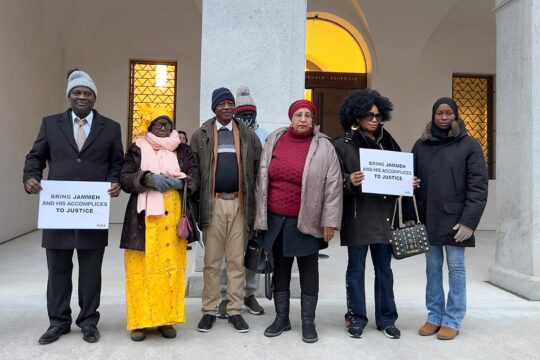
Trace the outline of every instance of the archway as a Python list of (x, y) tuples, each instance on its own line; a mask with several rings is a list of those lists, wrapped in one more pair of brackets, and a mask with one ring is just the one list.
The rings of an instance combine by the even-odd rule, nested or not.
[(346, 21), (316, 14), (308, 16), (306, 24), (306, 58), (305, 97), (312, 100), (315, 104), (317, 109), (317, 121), (321, 126), (321, 130), (332, 138), (339, 136), (343, 132), (339, 123), (339, 109), (344, 98), (354, 90), (367, 87), (368, 58), (357, 37), (348, 30), (349, 26), (345, 26)]

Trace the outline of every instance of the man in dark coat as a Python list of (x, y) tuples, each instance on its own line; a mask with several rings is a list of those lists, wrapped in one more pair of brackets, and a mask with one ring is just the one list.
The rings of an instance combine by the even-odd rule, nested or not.
[(205, 122), (191, 137), (191, 146), (195, 160), (199, 167), (201, 182), (199, 193), (199, 224), (203, 231), (203, 237), (205, 242), (203, 302), (203, 316), (196, 329), (201, 332), (207, 332), (212, 329), (218, 312), (218, 307), (221, 299), (220, 288), (221, 265), (224, 257), (226, 262), (227, 282), (227, 297), (230, 301), (227, 305), (228, 322), (239, 332), (249, 332), (249, 327), (241, 315), (241, 310), (244, 303), (242, 294), (245, 283), (244, 252), (246, 248), (248, 236), (253, 228), (255, 208), (254, 192), (256, 175), (262, 148), (260, 141), (254, 131), (233, 117), (235, 100), (230, 90), (223, 88), (215, 89), (212, 95), (212, 110), (216, 116)]
[[(45, 166), (49, 166), (48, 180), (110, 182), (112, 185), (108, 192), (110, 196), (117, 197), (120, 192), (119, 177), (123, 159), (123, 153), (120, 124), (103, 116), (93, 109), (97, 95), (97, 89), (91, 77), (83, 71), (76, 69), (68, 74), (67, 96), (71, 106), (67, 111), (43, 118), (40, 130), (31, 150), (26, 157), (23, 179), (24, 187), (27, 193), (38, 194), (42, 189), (40, 184)], [(72, 321), (70, 304), (72, 288), (72, 256), (76, 248), (79, 265), (79, 280), (78, 284), (80, 312), (75, 324), (81, 328), (84, 340), (88, 342), (97, 342), (100, 336), (97, 328), (101, 286), (101, 269), (105, 246), (108, 241), (108, 230), (79, 230), (43, 230), (42, 246), (46, 249), (48, 271), (47, 304), (50, 326), (39, 340), (39, 344), (49, 344), (70, 331)]]

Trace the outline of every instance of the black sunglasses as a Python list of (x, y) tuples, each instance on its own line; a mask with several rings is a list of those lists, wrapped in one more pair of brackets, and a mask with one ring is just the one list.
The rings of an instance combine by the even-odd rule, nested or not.
[(369, 112), (367, 116), (363, 119), (366, 120), (371, 121), (375, 118), (378, 122), (382, 122), (383, 118), (383, 115), (381, 114), (375, 114), (371, 112)]
[(156, 122), (152, 124), (152, 127), (155, 129), (161, 130), (163, 129), (168, 130), (172, 130), (173, 125), (168, 122), (164, 123), (158, 123)]

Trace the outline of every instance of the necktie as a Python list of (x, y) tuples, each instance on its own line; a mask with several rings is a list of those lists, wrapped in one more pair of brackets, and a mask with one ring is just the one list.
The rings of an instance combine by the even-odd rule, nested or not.
[(81, 150), (86, 140), (86, 135), (84, 127), (87, 123), (87, 119), (81, 119), (77, 118), (76, 121), (78, 123), (79, 127), (78, 129), (76, 141), (79, 151)]

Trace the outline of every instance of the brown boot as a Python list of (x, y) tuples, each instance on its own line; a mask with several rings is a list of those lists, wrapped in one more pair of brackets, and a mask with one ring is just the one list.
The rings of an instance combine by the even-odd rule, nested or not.
[(423, 336), (429, 336), (433, 335), (439, 331), (440, 327), (430, 323), (426, 322), (419, 330), (419, 334)]
[(455, 338), (459, 333), (459, 331), (448, 327), (443, 326), (440, 329), (437, 333), (437, 338), (440, 340), (451, 340)]

